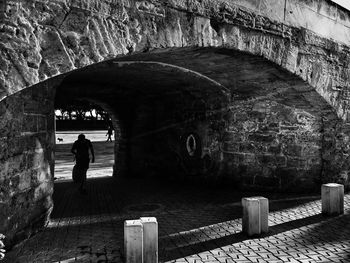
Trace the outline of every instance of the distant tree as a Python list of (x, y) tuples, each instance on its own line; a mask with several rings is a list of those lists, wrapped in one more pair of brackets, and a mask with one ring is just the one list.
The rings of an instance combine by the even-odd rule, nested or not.
[(91, 102), (84, 100), (72, 100), (74, 101), (70, 101), (63, 104), (55, 105), (56, 109), (60, 111), (61, 113), (61, 117), (57, 119), (79, 120), (83, 120), (85, 121), (92, 120), (97, 120), (101, 119), (109, 123), (110, 119), (110, 118), (107, 112), (105, 111), (99, 106)]

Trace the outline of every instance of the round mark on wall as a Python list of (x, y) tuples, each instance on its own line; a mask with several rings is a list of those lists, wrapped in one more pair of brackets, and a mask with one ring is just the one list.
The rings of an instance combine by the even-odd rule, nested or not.
[(182, 154), (184, 158), (190, 158), (191, 160), (200, 158), (201, 156), (202, 151), (201, 144), (201, 140), (199, 135), (193, 132), (189, 132), (189, 133), (184, 134), (181, 139), (181, 142)]
[(187, 137), (186, 142), (186, 148), (188, 153), (191, 157), (195, 155), (195, 150), (196, 152), (197, 146), (196, 139), (193, 134), (191, 134)]

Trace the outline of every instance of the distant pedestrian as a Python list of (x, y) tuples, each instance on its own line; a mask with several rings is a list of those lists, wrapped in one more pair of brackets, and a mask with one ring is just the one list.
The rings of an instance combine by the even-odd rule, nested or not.
[(86, 194), (86, 189), (85, 191), (84, 186), (86, 179), (86, 174), (89, 167), (90, 160), (89, 151), (90, 149), (91, 155), (91, 161), (93, 164), (95, 160), (94, 152), (92, 144), (90, 140), (86, 139), (84, 134), (80, 134), (78, 137), (78, 140), (75, 141), (72, 147), (71, 151), (75, 156), (76, 163), (76, 167), (79, 179), (78, 181), (80, 182), (79, 189), (80, 193), (85, 194)]
[(112, 138), (111, 137), (113, 133), (113, 129), (112, 126), (109, 126), (107, 131), (106, 136), (108, 135), (107, 142), (110, 141), (112, 142)]

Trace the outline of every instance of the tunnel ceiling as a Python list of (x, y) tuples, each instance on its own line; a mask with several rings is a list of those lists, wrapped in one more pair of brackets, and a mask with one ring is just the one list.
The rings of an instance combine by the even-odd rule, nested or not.
[(114, 61), (96, 68), (74, 73), (65, 80), (61, 88), (62, 94), (70, 94), (74, 96), (91, 96), (105, 99), (126, 100), (138, 101), (166, 95), (174, 95), (178, 93), (189, 92), (192, 96), (197, 97), (213, 95), (221, 96), (230, 94), (223, 86), (210, 79), (195, 72), (189, 71), (185, 69), (162, 63), (140, 62), (120, 62)]
[(230, 95), (235, 100), (255, 100), (267, 98), (272, 98), (280, 103), (290, 106), (304, 108), (316, 114), (329, 106), (313, 88), (298, 77), (282, 69), (277, 65), (268, 61), (260, 56), (255, 56), (241, 52), (224, 49), (210, 48), (173, 48), (175, 49), (159, 50), (120, 57), (109, 61), (93, 65), (81, 70), (76, 71), (67, 76), (58, 90), (57, 101), (65, 100), (69, 97), (92, 97), (100, 100), (128, 104), (140, 103), (144, 100), (187, 94), (195, 99), (200, 98), (205, 101), (209, 99), (220, 98), (225, 101)]

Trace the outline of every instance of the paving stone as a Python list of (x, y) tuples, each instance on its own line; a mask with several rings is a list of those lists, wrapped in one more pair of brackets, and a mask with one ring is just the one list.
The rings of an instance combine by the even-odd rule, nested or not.
[[(242, 197), (238, 194), (230, 198), (230, 190), (196, 189), (189, 187), (185, 189), (162, 188), (152, 189), (147, 192), (140, 190), (146, 187), (143, 183), (134, 183), (135, 189), (131, 192), (124, 184), (119, 184), (111, 178), (88, 180), (88, 195), (83, 197), (76, 193), (75, 185), (70, 182), (55, 184), (55, 207), (50, 222), (45, 229), (8, 253), (4, 262), (67, 262), (72, 259), (76, 262), (123, 262), (123, 221), (129, 219), (136, 219), (142, 216), (155, 216), (159, 223), (159, 262), (297, 262), (348, 262), (350, 243), (350, 194), (345, 194), (345, 214), (337, 217), (321, 217), (321, 199), (291, 202), (287, 203), (271, 201), (271, 210), (269, 218), (270, 233), (258, 238), (249, 238), (241, 234), (241, 207), (231, 204)], [(153, 211), (132, 211), (128, 208), (135, 204), (147, 204), (154, 203), (156, 199), (161, 208)]]

